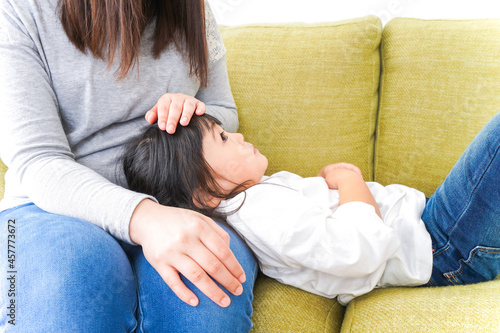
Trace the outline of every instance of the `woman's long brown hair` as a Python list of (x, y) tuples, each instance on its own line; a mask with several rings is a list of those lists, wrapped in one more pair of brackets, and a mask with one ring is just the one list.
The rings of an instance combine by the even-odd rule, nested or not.
[(186, 50), (190, 66), (190, 74), (195, 76), (199, 79), (202, 86), (206, 86), (208, 66), (208, 54), (205, 30), (205, 21), (204, 0), (59, 0), (61, 22), (66, 33), (71, 42), (82, 52), (90, 51), (94, 56), (108, 61), (108, 66), (112, 65), (117, 49), (120, 56), (120, 65), (118, 71), (118, 80), (124, 79), (132, 68), (137, 65), (141, 40), (145, 27), (152, 22), (156, 22), (152, 52), (155, 58), (159, 57), (163, 50), (173, 42), (179, 51)]

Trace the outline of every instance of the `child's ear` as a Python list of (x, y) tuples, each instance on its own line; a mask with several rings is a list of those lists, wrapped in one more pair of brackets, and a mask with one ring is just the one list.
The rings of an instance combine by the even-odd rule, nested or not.
[(220, 203), (222, 199), (214, 197), (204, 191), (200, 189), (198, 189), (195, 196), (193, 197), (193, 201), (196, 206), (196, 207), (201, 208), (208, 207), (212, 208), (216, 208)]

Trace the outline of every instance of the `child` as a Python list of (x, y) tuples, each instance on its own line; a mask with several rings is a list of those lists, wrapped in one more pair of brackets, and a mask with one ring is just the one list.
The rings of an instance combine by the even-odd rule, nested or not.
[(153, 126), (129, 146), (124, 157), (124, 169), (130, 189), (154, 196), (162, 204), (196, 210), (216, 219), (226, 220), (245, 240), (258, 258), (263, 273), (284, 283), (327, 297), (335, 297), (344, 305), (354, 298), (375, 288), (393, 286), (442, 285), (472, 283), (494, 279), (500, 272), (500, 112), (492, 119), (471, 144), (443, 183), (428, 201), (420, 191), (401, 185), (384, 186), (373, 182), (364, 183), (360, 170), (352, 164), (342, 163), (325, 166), (316, 177), (305, 178), (283, 171), (269, 177), (264, 176), (268, 161), (252, 144), (245, 142), (242, 134), (225, 132), (216, 119), (208, 115), (193, 118), (189, 126), (181, 128), (172, 136)]

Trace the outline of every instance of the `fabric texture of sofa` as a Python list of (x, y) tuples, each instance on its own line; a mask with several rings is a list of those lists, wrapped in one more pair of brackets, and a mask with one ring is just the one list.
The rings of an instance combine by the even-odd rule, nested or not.
[[(220, 28), (226, 45), (229, 78), (240, 116), (240, 131), (269, 158), (269, 174), (286, 169), (304, 176), (314, 176), (326, 163), (349, 162), (359, 166), (366, 180), (385, 184), (398, 183), (414, 187), (430, 196), (445, 177), (466, 146), (489, 119), (500, 110), (500, 20), (425, 20), (398, 18), (391, 21), (383, 28), (379, 17), (370, 16), (333, 23), (305, 24), (298, 23), (250, 25)], [(260, 275), (255, 286), (253, 332), (500, 332), (500, 280), (473, 285), (425, 288), (396, 288), (378, 289), (353, 300), (347, 307), (343, 307), (334, 299), (328, 299), (305, 292)], [(0, 197), (3, 196), (3, 177), (6, 167), (0, 162)]]

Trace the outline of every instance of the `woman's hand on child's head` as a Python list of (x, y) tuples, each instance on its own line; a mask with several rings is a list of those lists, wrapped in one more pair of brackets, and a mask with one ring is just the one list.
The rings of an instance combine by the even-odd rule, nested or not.
[(158, 122), (158, 125), (161, 130), (165, 130), (170, 134), (174, 134), (178, 123), (184, 126), (188, 125), (191, 118), (194, 114), (201, 115), (205, 113), (206, 109), (205, 104), (194, 97), (179, 93), (167, 93), (160, 97), (160, 98), (154, 107), (146, 113), (145, 118), (151, 124)]
[(229, 247), (229, 234), (211, 219), (194, 211), (179, 208), (163, 206), (147, 199), (139, 204), (134, 212), (130, 222), (130, 237), (132, 241), (142, 246), (145, 257), (175, 294), (184, 302), (193, 306), (198, 305), (198, 298), (181, 280), (179, 274), (183, 275), (211, 300), (222, 307), (227, 307), (230, 303), (230, 299), (214, 281), (215, 280), (234, 295), (240, 295), (243, 290), (242, 283), (246, 280), (244, 271)]
[(352, 164), (348, 163), (334, 163), (336, 164), (331, 164), (326, 166), (322, 168), (318, 175), (320, 177), (326, 178), (326, 175), (331, 171), (335, 169), (342, 169), (342, 168), (351, 170), (357, 173), (362, 177), (363, 177), (361, 170), (356, 166)]

